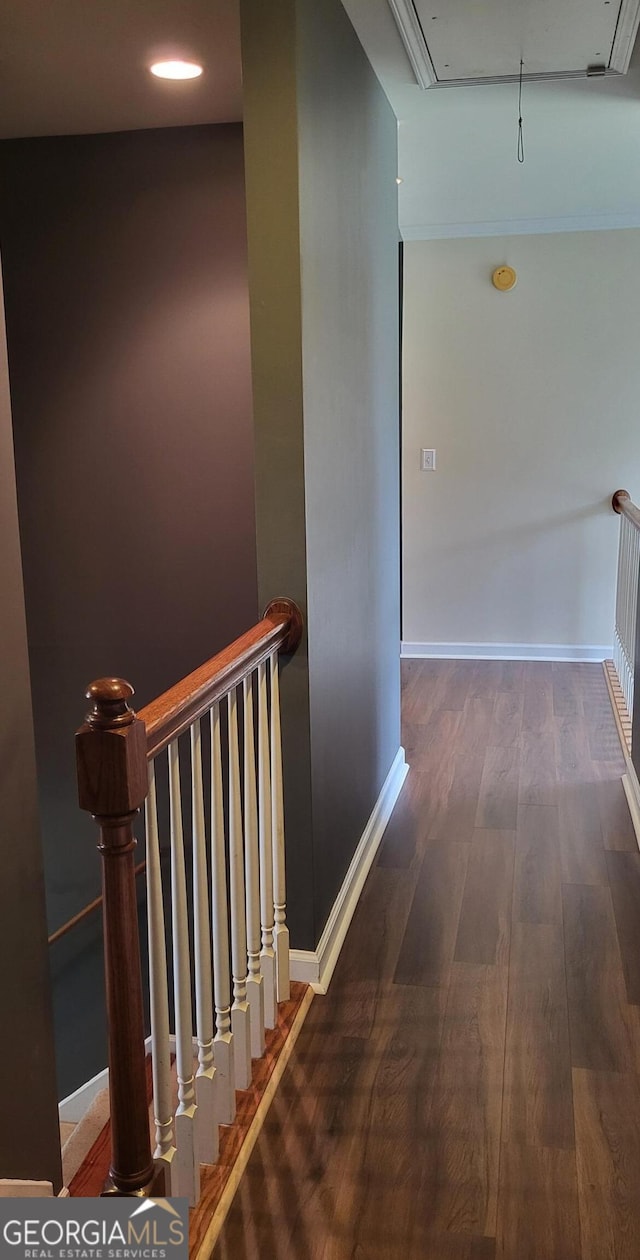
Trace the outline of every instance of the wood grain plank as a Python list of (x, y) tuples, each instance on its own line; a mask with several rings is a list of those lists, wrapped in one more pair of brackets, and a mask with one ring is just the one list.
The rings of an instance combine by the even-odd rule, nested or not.
[(601, 761), (609, 763), (618, 762), (620, 773), (624, 773), (624, 761), (618, 733), (608, 696), (599, 707), (585, 704), (585, 713), (588, 720), (588, 741), (590, 754), (592, 761)]
[(608, 880), (596, 782), (576, 783), (564, 783), (559, 794), (559, 843), (562, 880), (567, 883), (606, 884)]
[(578, 1183), (581, 1219), (583, 1260), (601, 1260), (605, 1256), (618, 1260), (637, 1260), (640, 1250), (640, 1094), (635, 1074), (608, 1073), (576, 1069), (573, 1074), (576, 1123)]
[(498, 664), (498, 670), (497, 689), (498, 693), (510, 692), (516, 694), (522, 694), (524, 689), (525, 661), (501, 661), (496, 663)]
[(552, 806), (524, 805), (519, 810), (516, 837), (513, 918), (515, 922), (546, 923), (561, 923), (562, 909), (558, 828), (559, 824), (557, 808)]
[(423, 1177), (419, 1194), (421, 1227), (435, 1231), (495, 1236), (496, 1222), (508, 975), (506, 968), (456, 963), (453, 968), (439, 1061), (425, 1143)]
[(624, 759), (604, 670), (589, 675), (589, 679), (583, 679), (583, 710), (587, 720), (589, 749), (592, 760), (617, 763), (620, 773), (624, 773)]
[(498, 693), (495, 703), (492, 722), (487, 741), (489, 745), (509, 748), (518, 742), (522, 729), (524, 696), (523, 690), (507, 690)]
[(444, 673), (443, 692), (443, 699), (440, 707), (462, 712), (464, 707), (475, 672), (475, 662), (464, 660), (447, 662)]
[(503, 964), (508, 962), (513, 888), (515, 832), (479, 830), (474, 833), (468, 865), (454, 957), (456, 962)]
[(467, 844), (432, 844), (426, 851), (416, 884), (414, 896), (394, 976), (395, 982), (401, 984), (432, 985), (447, 985), (455, 946), (469, 851)]
[[(585, 1258), (619, 1260), (638, 1255), (635, 1188), (639, 1183), (635, 1142), (640, 1113), (634, 1076), (640, 1073), (640, 1006), (628, 1004), (637, 984), (635, 886), (639, 855), (619, 779), (619, 761), (599, 759), (607, 722), (600, 666), (466, 662), (404, 662), (403, 666), (405, 719), (417, 772), (371, 872), (327, 997), (314, 1002), (221, 1238), (218, 1260), (438, 1260), (575, 1260), (581, 1256), (574, 1140), (579, 1163)], [(511, 827), (476, 827), (487, 747), (493, 747), (495, 795), (486, 797), (500, 815), (512, 808), (513, 783), (499, 774), (499, 757), (520, 752), (518, 813)], [(515, 848), (511, 940), (505, 905), (509, 841)], [(577, 1097), (581, 1118), (574, 1133), (570, 1061), (575, 1092), (578, 1076), (594, 1077)], [(504, 745), (521, 698), (522, 728), (512, 751)], [(502, 1144), (495, 1149), (500, 1107)]]
[(421, 839), (427, 835), (430, 814), (429, 810), (430, 782), (429, 775), (411, 766), (391, 817), (387, 825), (378, 855), (378, 865), (396, 869), (406, 869), (410, 866), (421, 846)]
[(555, 717), (581, 717), (584, 713), (580, 682), (580, 676), (574, 664), (552, 663), (553, 712)]
[(409, 870), (393, 870), (376, 865), (370, 873), (331, 982), (332, 1017), (343, 1036), (370, 1037), (380, 1018), (380, 1009), (391, 986), (415, 893), (415, 874)]
[(562, 930), (559, 925), (524, 923), (514, 925), (509, 970), (509, 996), (505, 1064), (505, 1096), (502, 1137), (505, 1142), (561, 1149), (572, 1149), (574, 1145), (571, 1062)]
[(638, 852), (638, 844), (635, 834), (627, 800), (620, 776), (611, 770), (610, 765), (605, 766), (601, 763), (599, 767), (600, 773), (597, 784), (598, 807), (605, 850)]
[(623, 1072), (633, 1069), (634, 1059), (630, 1030), (632, 1025), (627, 1004), (625, 986), (610, 889), (602, 886), (563, 885), (563, 907), (567, 984), (572, 1062), (574, 1067)]
[(581, 783), (594, 780), (597, 773), (594, 768), (590, 753), (588, 739), (588, 725), (585, 719), (579, 716), (557, 718), (554, 721), (555, 756), (558, 775), (564, 783), (575, 782)]
[(469, 843), (472, 839), (475, 828), (481, 782), (484, 769), (485, 756), (484, 751), (477, 750), (473, 753), (457, 753), (452, 757), (453, 773), (446, 799), (434, 813), (429, 830), (429, 839), (446, 842)]
[(552, 731), (553, 709), (553, 677), (551, 664), (540, 662), (526, 662), (524, 677), (523, 730), (530, 734)]
[(402, 1251), (410, 1235), (421, 1178), (421, 1161), (425, 1143), (426, 1121), (437, 1076), (446, 1000), (444, 989), (394, 986), (388, 997), (387, 1019), (378, 1025), (371, 1054), (371, 1071), (363, 1086), (368, 1092), (365, 1121), (353, 1132), (351, 1145), (342, 1152), (342, 1168), (331, 1224), (332, 1241), (326, 1255), (376, 1255), (376, 1246), (384, 1242), (389, 1256)]
[(436, 766), (440, 765), (443, 760), (450, 760), (452, 747), (455, 743), (462, 716), (460, 712), (445, 710), (435, 710), (426, 721), (403, 722), (403, 742), (408, 762), (412, 769), (431, 774)]
[(463, 711), (459, 716), (459, 723), (455, 741), (456, 753), (461, 754), (476, 754), (490, 742), (489, 738), (493, 722), (496, 700), (492, 698), (484, 698), (468, 697), (465, 703)]
[(502, 1145), (496, 1253), (497, 1260), (582, 1260), (575, 1155), (570, 1151), (541, 1148), (513, 1143)]
[(606, 858), (618, 938), (622, 960), (627, 998), (629, 1003), (640, 1006), (640, 852), (635, 853), (619, 852), (608, 852)]
[(553, 730), (524, 730), (521, 739), (520, 776), (518, 798), (521, 805), (556, 805), (558, 800), (558, 775)]
[(295, 1255), (321, 1260), (325, 1250), (343, 1171), (341, 1153), (349, 1149), (353, 1129), (366, 1122), (372, 1043), (363, 1038), (336, 1038), (331, 1056), (327, 1055), (322, 1022), (311, 1029), (307, 1023), (268, 1115), (246, 1171), (240, 1183), (213, 1254), (217, 1257), (287, 1260)]
[(515, 827), (517, 818), (520, 759), (520, 751), (518, 747), (506, 748), (487, 746), (476, 816), (476, 827), (498, 830), (509, 830)]
[(474, 667), (468, 694), (468, 698), (486, 698), (494, 701), (500, 688), (502, 677), (502, 662), (491, 660), (486, 661), (477, 661), (473, 663)]

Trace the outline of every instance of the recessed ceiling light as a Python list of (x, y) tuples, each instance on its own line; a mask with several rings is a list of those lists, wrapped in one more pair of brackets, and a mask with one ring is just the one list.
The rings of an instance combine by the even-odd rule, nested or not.
[(397, 185), (401, 185), (403, 182), (403, 178), (398, 176), (396, 179), (396, 183)]
[(180, 60), (169, 60), (155, 63), (150, 67), (151, 73), (157, 77), (172, 80), (186, 80), (199, 77), (203, 72), (203, 67), (197, 63)]

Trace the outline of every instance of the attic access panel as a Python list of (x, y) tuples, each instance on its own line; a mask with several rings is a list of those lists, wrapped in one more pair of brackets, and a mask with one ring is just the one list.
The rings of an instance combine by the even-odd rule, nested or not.
[(640, 19), (640, 0), (512, 0), (388, 0), (420, 84), (424, 87), (511, 80), (517, 76), (522, 55), (525, 75), (534, 78), (583, 76), (589, 67), (598, 66), (608, 73), (621, 74), (627, 71)]

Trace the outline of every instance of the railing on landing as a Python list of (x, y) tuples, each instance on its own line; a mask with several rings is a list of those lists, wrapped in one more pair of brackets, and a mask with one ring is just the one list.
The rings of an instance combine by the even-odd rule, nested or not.
[[(236, 1090), (250, 1086), (252, 1059), (263, 1055), (266, 1029), (275, 1027), (278, 1003), (289, 998), (289, 943), (286, 915), (283, 796), (278, 657), (296, 650), (302, 634), (302, 616), (292, 600), (273, 600), (257, 626), (137, 714), (128, 706), (134, 689), (121, 679), (100, 679), (86, 691), (92, 707), (76, 738), (80, 806), (93, 815), (100, 829), (99, 850), (102, 856), (104, 942), (108, 1024), (111, 1139), (110, 1190), (118, 1194), (163, 1193), (199, 1201), (200, 1163), (214, 1163), (218, 1154), (218, 1124), (233, 1122)], [(136, 814), (145, 805), (151, 1045), (155, 1147), (152, 1155), (149, 1133), (142, 988), (134, 864)], [(170, 915), (166, 916), (160, 857), (166, 797), (171, 876)], [(171, 1034), (166, 920), (170, 920), (174, 1029)], [(184, 835), (187, 825), (191, 839), (192, 893), (188, 893)], [(188, 773), (190, 802), (183, 801), (182, 782)]]
[(614, 662), (623, 691), (629, 716), (633, 714), (638, 600), (638, 586), (640, 574), (640, 510), (635, 506), (626, 490), (617, 490), (612, 499), (612, 507), (621, 517), (619, 541), (616, 599), (614, 650)]

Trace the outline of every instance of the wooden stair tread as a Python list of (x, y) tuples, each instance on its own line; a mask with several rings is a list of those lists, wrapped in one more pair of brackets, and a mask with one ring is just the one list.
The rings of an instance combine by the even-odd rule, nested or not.
[[(291, 1001), (281, 1004), (276, 1028), (266, 1031), (266, 1048), (264, 1056), (259, 1060), (254, 1060), (253, 1080), (249, 1089), (236, 1092), (237, 1104), (236, 1118), (233, 1124), (220, 1126), (220, 1155), (216, 1165), (202, 1167), (201, 1181), (202, 1189), (200, 1201), (191, 1214), (191, 1250), (196, 1252), (226, 1186), (256, 1112), (308, 989), (305, 983), (291, 982)], [(100, 1195), (109, 1170), (111, 1141), (110, 1120), (108, 1120), (70, 1183), (69, 1192), (72, 1197), (96, 1197)], [(146, 1060), (148, 1101), (152, 1100), (151, 1058)]]

